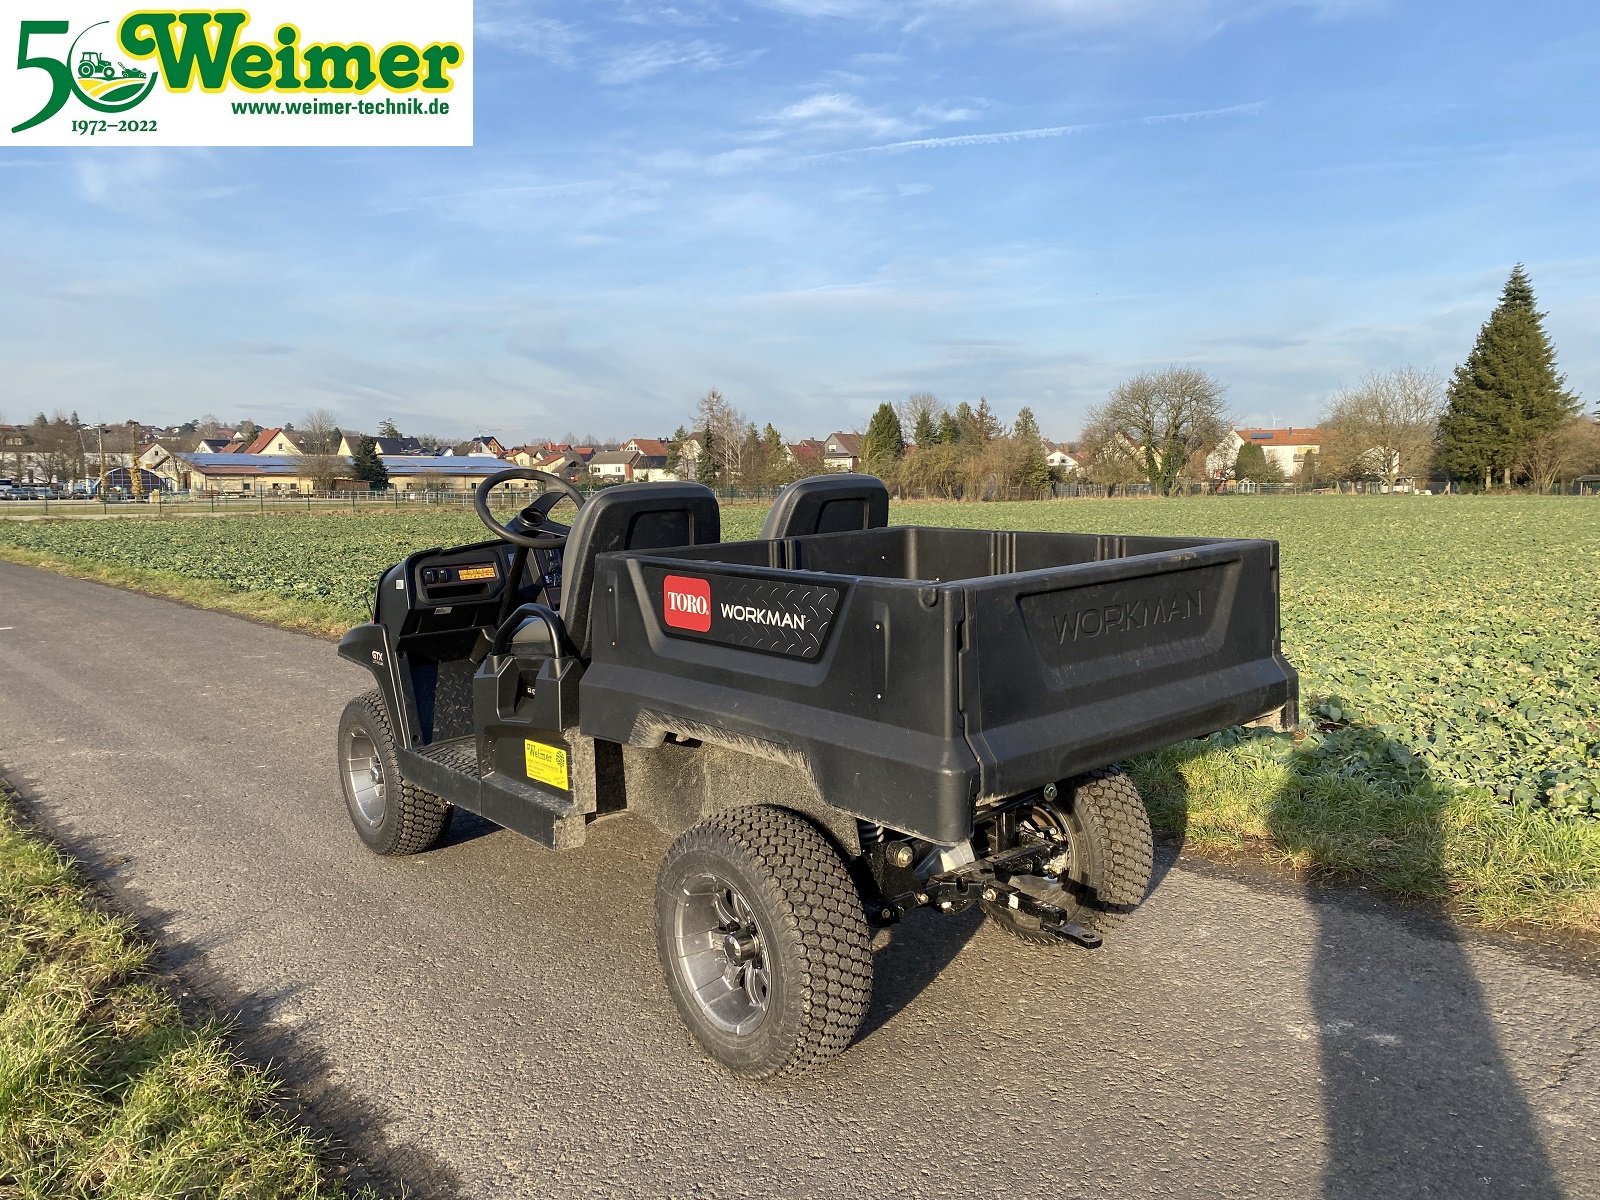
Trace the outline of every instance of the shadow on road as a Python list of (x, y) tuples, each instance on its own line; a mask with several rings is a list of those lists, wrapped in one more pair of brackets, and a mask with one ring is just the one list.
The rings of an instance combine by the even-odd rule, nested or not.
[[(914, 913), (909, 920), (892, 928), (876, 952), (873, 1002), (857, 1039), (863, 1042), (908, 1005), (946, 969), (984, 924), (984, 916), (975, 908), (957, 916), (943, 916), (932, 913)], [(1172, 830), (1157, 839), (1151, 880), (1146, 892), (1146, 898), (1158, 888), (1177, 861), (1182, 846), (1185, 811), (1181, 793), (1169, 801), (1170, 807), (1164, 815)]]
[[(1308, 991), (1315, 1025), (1295, 1033), (1319, 1044), (1327, 1157), (1322, 1190), (1327, 1200), (1365, 1200), (1372, 1197), (1561, 1197), (1561, 1188), (1540, 1141), (1534, 1118), (1504, 1058), (1482, 989), (1455, 926), (1442, 919), (1312, 881), (1306, 889), (1317, 924)], [(1273, 799), (1267, 820), (1275, 840), (1290, 851), (1317, 849), (1341, 802), (1393, 806), (1377, 814), (1425, 879), (1446, 895), (1449, 881), (1442, 857), (1445, 793), (1428, 778), (1424, 767), (1374, 729), (1343, 727), (1292, 752), (1290, 780)], [(1367, 783), (1355, 797), (1350, 781)]]
[(931, 913), (914, 913), (909, 920), (893, 927), (883, 936), (887, 939), (875, 952), (873, 995), (871, 1005), (857, 1037), (858, 1042), (865, 1041), (906, 1007), (946, 969), (982, 925), (983, 915), (975, 909), (956, 916), (944, 916)]

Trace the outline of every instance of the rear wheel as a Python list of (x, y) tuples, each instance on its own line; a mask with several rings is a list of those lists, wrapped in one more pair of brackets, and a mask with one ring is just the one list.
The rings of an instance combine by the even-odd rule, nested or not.
[(449, 824), (454, 808), (438, 797), (406, 781), (400, 774), (395, 753), (396, 745), (381, 694), (375, 690), (349, 701), (340, 720), (338, 735), (339, 770), (343, 793), (353, 825), (364, 843), (375, 852), (387, 856), (403, 856), (436, 847)]
[[(1122, 771), (1107, 767), (1062, 785), (1055, 799), (1041, 798), (1024, 813), (1018, 828), (1021, 837), (1058, 843), (1062, 849), (1050, 862), (1050, 872), (1025, 889), (1032, 895), (1064, 910), (1069, 921), (1102, 933), (1142, 902), (1153, 868), (1153, 840), (1147, 812), (1139, 791)], [(1031, 944), (1061, 948), (1075, 944), (1040, 928), (1038, 920), (999, 903), (979, 902), (989, 919), (1010, 934)]]
[(869, 1006), (872, 983), (870, 936), (857, 890), (840, 855), (814, 826), (789, 811), (764, 806), (740, 809), (708, 819), (687, 831), (671, 846), (660, 868), (656, 898), (657, 943), (670, 994), (685, 1024), (712, 1057), (738, 1076), (762, 1079), (819, 1065), (841, 1052), (851, 1043)]

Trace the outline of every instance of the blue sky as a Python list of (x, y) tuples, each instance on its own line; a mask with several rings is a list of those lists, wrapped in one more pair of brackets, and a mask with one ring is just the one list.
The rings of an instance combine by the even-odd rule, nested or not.
[(671, 431), (713, 385), (753, 418), (799, 438), (863, 426), (877, 403), (928, 389), (950, 404), (986, 395), (1004, 417), (1029, 403), (1049, 437), (1074, 437), (1086, 408), (1129, 373), (1182, 361), (1214, 373), (1243, 423), (1311, 424), (1334, 388), (1407, 362), (1445, 372), (1464, 356), (1514, 262), (1527, 263), (1568, 378), (1591, 406), (1600, 394), (1600, 19), (1592, 4), (1354, 0), (735, 0), (556, 4), (477, 0), (477, 146), (469, 150), (67, 150), (0, 153), (0, 418), (74, 408), (87, 420), (179, 420), (205, 412), (278, 424), (321, 406), (356, 428), (390, 416), (409, 432), (640, 436)]

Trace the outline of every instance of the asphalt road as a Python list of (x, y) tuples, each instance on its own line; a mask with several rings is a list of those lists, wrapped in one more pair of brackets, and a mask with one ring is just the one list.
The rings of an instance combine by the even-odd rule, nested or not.
[(170, 949), (167, 962), (201, 994), (244, 1017), (249, 1052), (274, 1061), (314, 1114), (385, 1178), (407, 1180), (418, 1196), (646, 1196), (1391, 1197), (1600, 1197), (1600, 987), (1593, 966), (1502, 940), (1483, 940), (1356, 893), (1247, 882), (1183, 864), (1166, 872), (1141, 912), (1099, 952), (1035, 952), (968, 918), (918, 921), (879, 941), (876, 1002), (859, 1042), (827, 1071), (776, 1087), (734, 1083), (700, 1056), (679, 1024), (660, 980), (650, 932), (653, 876), (666, 839), (629, 817), (596, 826), (583, 850), (558, 855), (479, 822), (459, 819), (451, 845), (413, 860), (385, 861), (365, 852), (346, 822), (333, 767), (333, 729), (343, 703), (367, 684), (326, 642), (0, 562), (0, 768), (31, 797), (40, 817)]

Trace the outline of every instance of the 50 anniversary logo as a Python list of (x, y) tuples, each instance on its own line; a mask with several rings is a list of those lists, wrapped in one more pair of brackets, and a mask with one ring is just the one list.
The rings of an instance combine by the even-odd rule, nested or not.
[[(16, 144), (63, 145), (91, 139), (141, 145), (471, 145), (471, 0), (439, 0), (426, 6), (396, 6), (364, 0), (317, 0), (299, 20), (315, 22), (315, 37), (290, 15), (242, 10), (140, 10), (107, 17), (103, 0), (53, 5), (56, 16), (0, 23), (0, 126)], [(81, 19), (61, 18), (62, 7), (81, 11)], [(15, 52), (4, 46), (14, 35)]]

